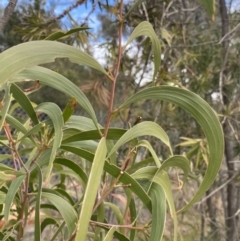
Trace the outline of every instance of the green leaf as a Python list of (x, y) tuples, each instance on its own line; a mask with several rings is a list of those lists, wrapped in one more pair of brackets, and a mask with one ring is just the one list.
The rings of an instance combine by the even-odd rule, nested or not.
[(46, 63), (53, 62), (57, 58), (69, 58), (70, 61), (74, 63), (80, 64), (94, 68), (107, 75), (107, 73), (101, 65), (94, 59), (86, 53), (78, 49), (59, 42), (55, 42), (42, 40), (43, 41), (33, 41), (17, 45), (4, 51), (4, 52), (0, 54), (0, 67), (1, 65), (0, 74), (1, 78), (0, 83), (0, 89), (2, 89), (3, 85), (9, 81), (13, 76), (28, 67), (34, 66)]
[(36, 110), (47, 114), (50, 118), (52, 121), (54, 128), (54, 136), (52, 149), (48, 167), (46, 177), (46, 179), (48, 179), (52, 170), (53, 164), (57, 150), (60, 147), (62, 138), (62, 128), (64, 123), (63, 120), (62, 113), (60, 109), (57, 105), (53, 103), (47, 102), (48, 103), (43, 103), (38, 106), (37, 106)]
[(190, 171), (190, 164), (189, 160), (185, 157), (180, 155), (177, 155), (173, 156), (164, 161), (162, 165), (159, 170), (164, 170), (169, 167), (177, 167), (183, 170), (184, 174), (184, 182), (187, 179), (189, 171)]
[(11, 78), (10, 82), (14, 83), (15, 82), (22, 81), (25, 79), (35, 79), (39, 80), (40, 84), (46, 85), (58, 90), (64, 93), (70, 97), (72, 98), (76, 98), (76, 100), (83, 108), (89, 115), (97, 128), (99, 127), (96, 116), (90, 102), (89, 101), (82, 91), (74, 84), (69, 80), (56, 72), (43, 67), (35, 66), (37, 67), (28, 68), (24, 70), (23, 71), (12, 78)]
[[(95, 130), (91, 130), (89, 131), (85, 131), (72, 136), (63, 140), (62, 143), (63, 144), (64, 144), (77, 141), (86, 140), (97, 140), (101, 139), (101, 135), (100, 135), (99, 131)], [(126, 131), (127, 130), (115, 128), (110, 128), (107, 135), (106, 139), (109, 140), (118, 140)], [(101, 129), (101, 132), (105, 131), (103, 130), (105, 129)], [(113, 154), (113, 153), (114, 152), (110, 153)], [(110, 154), (109, 155), (110, 157)]]
[(5, 93), (3, 101), (0, 104), (0, 130), (2, 130), (3, 125), (8, 111), (11, 103), (12, 95), (10, 93), (10, 89), (8, 85), (4, 87), (5, 89)]
[(41, 234), (47, 226), (50, 225), (58, 226), (58, 224), (56, 220), (52, 218), (45, 218), (41, 224)]
[(70, 237), (75, 230), (77, 221), (77, 214), (75, 210), (68, 201), (67, 201), (60, 196), (52, 193), (46, 192), (42, 192), (42, 197), (44, 197), (50, 201), (58, 210), (61, 214), (63, 218), (67, 225), (68, 229), (68, 237)]
[(143, 4), (141, 3), (145, 0), (139, 0), (135, 2), (131, 7), (127, 13), (126, 15), (125, 13), (124, 19), (126, 19), (134, 9), (135, 9), (141, 4)]
[[(143, 189), (139, 184), (139, 183), (132, 178), (128, 173), (124, 172), (120, 177), (119, 182), (120, 180), (123, 184), (130, 185), (130, 187), (129, 187), (138, 197), (145, 205), (148, 209), (150, 212), (151, 210), (151, 201), (149, 197)], [(91, 162), (93, 161), (94, 155), (95, 154), (86, 151), (79, 148), (67, 146), (61, 146), (61, 149), (63, 149), (70, 152), (85, 158), (86, 159)], [(121, 172), (121, 169), (115, 165), (108, 163), (110, 162), (105, 161), (104, 168), (104, 170), (114, 177), (117, 178)]]
[(75, 97), (72, 97), (66, 106), (63, 112), (63, 117), (64, 123), (66, 123), (70, 117), (71, 117), (74, 112), (77, 102)]
[(17, 85), (13, 84), (11, 86), (11, 93), (12, 93), (14, 98), (20, 105), (27, 114), (34, 124), (37, 125), (39, 122), (37, 116), (33, 107), (29, 99), (28, 98)]
[[(67, 128), (73, 128), (78, 129), (82, 131), (96, 130), (96, 127), (92, 119), (82, 116), (80, 116), (72, 115), (69, 120), (65, 123), (64, 127)], [(98, 124), (98, 127), (99, 129), (102, 128), (101, 125)]]
[(37, 166), (39, 179), (38, 184), (37, 195), (36, 200), (35, 213), (34, 236), (34, 241), (41, 241), (41, 228), (40, 211), (41, 198), (42, 190), (42, 183), (43, 181), (42, 174), (41, 170), (37, 164)]
[(210, 17), (211, 17), (212, 20), (214, 20), (215, 14), (215, 9), (216, 11), (215, 6), (215, 0), (198, 0), (198, 2), (202, 4)]
[(143, 146), (147, 148), (150, 152), (154, 160), (157, 167), (159, 168), (161, 165), (160, 161), (156, 153), (149, 142), (146, 140), (141, 140), (138, 144), (137, 146)]
[(79, 219), (77, 226), (76, 240), (81, 241), (85, 241), (88, 229), (88, 227), (94, 205), (95, 200), (100, 183), (102, 173), (107, 151), (106, 140), (104, 137), (100, 140), (93, 162), (90, 174), (85, 193), (83, 202)]
[(108, 157), (115, 152), (116, 152), (119, 147), (131, 140), (138, 137), (143, 136), (153, 136), (159, 139), (165, 144), (169, 147), (170, 152), (172, 155), (172, 151), (169, 139), (165, 131), (157, 124), (153, 122), (147, 121), (146, 121), (138, 124), (129, 129), (116, 143), (113, 148), (108, 155)]
[(114, 232), (116, 231), (116, 227), (114, 225), (108, 232), (103, 241), (112, 241), (113, 239)]
[(160, 60), (161, 52), (161, 48), (160, 43), (157, 37), (151, 24), (147, 21), (143, 21), (135, 28), (128, 40), (124, 48), (134, 39), (140, 36), (144, 35), (148, 36), (151, 40), (152, 44), (152, 48), (154, 56), (154, 68), (153, 81), (154, 81), (160, 66), (161, 58)]
[(46, 127), (45, 126), (45, 123), (41, 123), (43, 122), (40, 123), (36, 125), (28, 131), (27, 132), (26, 131), (24, 135), (19, 138), (21, 139), (18, 139), (18, 143), (19, 142), (28, 137), (32, 140), (32, 141), (36, 146), (36, 144), (33, 138), (32, 139), (32, 135), (40, 132), (42, 128)]
[(205, 134), (209, 148), (210, 155), (209, 158), (209, 164), (202, 182), (199, 188), (194, 196), (187, 205), (183, 207), (180, 211), (184, 211), (186, 210), (202, 197), (209, 188), (213, 182), (216, 177), (221, 165), (223, 156), (224, 145), (224, 141), (222, 129), (221, 125), (216, 114), (208, 104), (201, 98), (197, 95), (187, 90), (169, 86), (159, 86), (145, 89), (139, 92), (132, 96), (122, 104), (119, 108), (120, 110), (130, 104), (139, 100), (148, 99), (156, 99), (169, 101), (175, 104), (180, 106), (193, 116), (202, 128)]
[(148, 241), (159, 241), (162, 239), (163, 233), (164, 228), (166, 219), (166, 199), (165, 194), (162, 188), (162, 187), (155, 183), (153, 183), (149, 191), (149, 194), (151, 198), (152, 204), (152, 226), (150, 236), (150, 240)]
[(77, 32), (82, 31), (89, 29), (91, 28), (85, 27), (80, 27), (78, 28), (74, 28), (68, 31), (64, 32), (61, 31), (55, 32), (45, 38), (45, 40), (52, 40), (52, 41), (56, 40), (61, 39), (70, 35)]
[(175, 208), (173, 196), (171, 187), (171, 183), (167, 174), (165, 171), (160, 171), (160, 168), (152, 167), (147, 167), (140, 169), (133, 174), (131, 176), (136, 179), (146, 179), (150, 181), (151, 182), (150, 189), (151, 187), (153, 182), (161, 186), (164, 191), (169, 207), (171, 215), (173, 219), (174, 223), (174, 241), (178, 240), (177, 239), (177, 221)]
[(8, 190), (8, 192), (6, 196), (4, 212), (4, 220), (7, 221), (8, 221), (10, 210), (12, 204), (15, 196), (19, 189), (22, 183), (25, 179), (25, 176), (21, 176), (12, 181)]
[(68, 168), (77, 174), (81, 180), (82, 180), (84, 185), (86, 186), (87, 184), (87, 176), (80, 166), (76, 164), (72, 161), (68, 159), (64, 158), (56, 158), (54, 161), (54, 163), (59, 164)]
[[(115, 215), (117, 221), (119, 225), (123, 225), (124, 224), (123, 220), (123, 216), (118, 206), (113, 203), (108, 202), (104, 202), (104, 205), (110, 207), (113, 212)], [(120, 232), (123, 233), (124, 233), (123, 229), (121, 228), (120, 227)]]

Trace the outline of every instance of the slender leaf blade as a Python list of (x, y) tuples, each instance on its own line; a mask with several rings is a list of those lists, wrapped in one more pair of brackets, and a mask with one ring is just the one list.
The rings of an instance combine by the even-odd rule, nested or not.
[(39, 105), (36, 109), (38, 111), (45, 113), (49, 116), (52, 121), (54, 128), (54, 137), (52, 149), (50, 158), (47, 172), (46, 177), (48, 179), (52, 170), (53, 164), (57, 150), (60, 147), (62, 138), (62, 128), (64, 124), (61, 110), (60, 109), (57, 105), (53, 103), (47, 102), (48, 103), (43, 103)]
[(209, 159), (209, 164), (202, 182), (199, 188), (193, 198), (189, 201), (190, 202), (179, 211), (184, 211), (186, 210), (202, 197), (209, 188), (213, 182), (220, 168), (222, 162), (224, 147), (224, 141), (222, 129), (221, 125), (216, 114), (208, 104), (201, 98), (197, 95), (187, 90), (174, 87), (170, 86), (158, 86), (145, 89), (139, 92), (132, 96), (123, 103), (119, 108), (120, 109), (130, 104), (139, 100), (148, 99), (156, 99), (168, 101), (180, 106), (193, 116), (202, 128), (206, 136), (210, 154)]
[(77, 226), (77, 231), (76, 238), (74, 239), (81, 241), (85, 241), (88, 229), (89, 222), (91, 217), (94, 204), (97, 193), (99, 186), (102, 173), (105, 161), (107, 150), (106, 141), (107, 140), (103, 137), (100, 141), (94, 158), (90, 174), (85, 193), (81, 211), (79, 219)]
[(70, 203), (60, 196), (49, 192), (42, 192), (42, 197), (44, 197), (48, 199), (58, 210), (61, 214), (68, 228), (68, 237), (75, 231), (77, 220), (77, 214), (75, 210), (71, 205)]

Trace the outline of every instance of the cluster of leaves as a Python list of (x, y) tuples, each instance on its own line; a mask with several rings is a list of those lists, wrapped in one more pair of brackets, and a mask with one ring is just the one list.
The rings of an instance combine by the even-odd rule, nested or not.
[[(44, 237), (44, 231), (52, 230), (50, 240), (84, 240), (88, 237), (101, 240), (112, 240), (113, 235), (117, 240), (134, 240), (139, 231), (149, 236), (149, 240), (161, 240), (163, 233), (168, 202), (170, 212), (174, 222), (174, 240), (177, 240), (177, 220), (175, 207), (168, 170), (174, 167), (181, 168), (183, 176), (183, 182), (188, 178), (190, 167), (188, 157), (181, 155), (174, 155), (172, 147), (168, 136), (161, 126), (154, 122), (146, 121), (141, 122), (127, 128), (110, 128), (108, 120), (104, 129), (98, 122), (94, 109), (82, 91), (78, 88), (68, 79), (56, 72), (39, 65), (51, 62), (58, 58), (67, 58), (74, 63), (80, 64), (100, 71), (110, 83), (115, 81), (111, 72), (106, 70), (93, 58), (83, 51), (62, 43), (45, 40), (30, 42), (18, 45), (3, 52), (0, 56), (0, 88), (6, 92), (1, 104), (0, 125), (5, 134), (1, 136), (1, 144), (9, 149), (14, 163), (14, 168), (1, 164), (1, 183), (0, 198), (5, 224), (1, 229), (1, 240), (22, 240), (32, 218), (34, 225), (34, 239), (41, 241)], [(142, 100), (150, 99), (170, 102), (181, 107), (196, 119), (206, 136), (208, 161), (205, 175), (199, 188), (192, 198), (179, 212), (186, 210), (202, 197), (214, 181), (221, 164), (223, 152), (223, 137), (221, 126), (215, 113), (205, 101), (195, 94), (182, 88), (170, 86), (154, 86), (140, 91), (129, 97), (109, 114), (110, 116), (119, 113), (132, 104)], [(121, 50), (125, 49), (130, 42), (143, 35), (148, 36), (151, 42), (154, 59), (154, 67), (153, 80), (155, 80), (160, 66), (161, 46), (150, 22), (141, 22), (131, 34), (126, 44)], [(71, 99), (63, 111), (54, 103), (46, 102), (36, 105), (29, 100), (28, 95), (45, 85), (52, 87), (68, 95)], [(168, 155), (166, 159), (161, 162), (150, 142), (146, 140), (145, 136), (153, 136), (162, 142), (166, 147)], [(119, 206), (106, 200), (115, 188), (120, 188), (124, 191), (126, 203), (122, 213)], [(138, 217), (143, 209), (137, 205), (138, 199), (148, 209), (151, 216), (143, 226), (138, 223)], [(27, 113), (27, 118), (20, 121), (11, 114), (18, 105)], [(141, 147), (148, 149), (151, 157), (137, 162), (136, 157)], [(118, 161), (117, 154), (118, 149), (126, 143), (128, 150), (123, 159)], [(80, 105), (87, 113), (89, 117), (78, 116), (74, 115), (75, 105)], [(113, 212), (118, 223), (114, 225), (108, 222), (106, 212), (109, 208)], [(34, 80), (32, 87), (24, 90), (18, 87), (15, 83)], [(39, 113), (44, 113), (50, 118), (41, 122), (38, 117)], [(21, 149), (27, 149), (26, 161), (22, 160)], [(115, 95), (111, 91), (110, 100)], [(54, 40), (60, 36), (55, 34)], [(11, 126), (15, 131), (9, 130)]]

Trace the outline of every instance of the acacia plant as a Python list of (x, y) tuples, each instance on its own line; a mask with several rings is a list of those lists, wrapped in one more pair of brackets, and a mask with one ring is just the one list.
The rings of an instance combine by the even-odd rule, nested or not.
[[(0, 201), (3, 225), (0, 231), (1, 240), (22, 240), (26, 238), (27, 228), (34, 223), (34, 241), (47, 240), (83, 240), (110, 240), (114, 237), (119, 240), (132, 240), (142, 232), (150, 241), (162, 239), (167, 210), (167, 204), (174, 223), (174, 240), (177, 240), (177, 214), (186, 210), (202, 197), (214, 181), (221, 164), (223, 153), (223, 134), (217, 115), (206, 102), (194, 93), (175, 86), (154, 86), (160, 64), (161, 48), (160, 43), (150, 23), (142, 22), (135, 29), (124, 46), (122, 44), (122, 29), (127, 14), (123, 17), (122, 10), (123, 1), (120, 1), (118, 19), (118, 51), (116, 61), (111, 65), (115, 68), (104, 68), (88, 54), (71, 46), (47, 40), (24, 43), (4, 51), (0, 56), (0, 85), (4, 95), (1, 105), (0, 124), (3, 131), (1, 137), (1, 145), (7, 147), (11, 154), (7, 156), (13, 160), (13, 168), (3, 164), (0, 165), (1, 179)], [(146, 99), (158, 99), (176, 104), (188, 112), (200, 125), (206, 137), (209, 152), (207, 169), (200, 185), (194, 196), (179, 211), (175, 209), (169, 173), (174, 166), (181, 170), (183, 182), (189, 177), (190, 163), (185, 155), (174, 155), (168, 135), (159, 124), (149, 121), (143, 121), (125, 129), (111, 127), (112, 118), (131, 104)], [(122, 56), (127, 47), (132, 41), (141, 36), (145, 36), (151, 40), (154, 65), (153, 76), (153, 86), (144, 89), (131, 96), (119, 106), (114, 106), (114, 94)], [(91, 104), (82, 91), (69, 80), (55, 71), (39, 66), (53, 61), (57, 58), (67, 58), (72, 62), (98, 70), (107, 77), (111, 85), (109, 106), (105, 126), (100, 126)], [(45, 85), (50, 86), (68, 95), (70, 100), (63, 112), (55, 103), (46, 102), (36, 105), (29, 100), (28, 95)], [(145, 140), (145, 136), (153, 136), (166, 145), (168, 156), (166, 160), (161, 161), (149, 141)], [(125, 200), (125, 205), (108, 202), (110, 194), (114, 189), (121, 189)], [(148, 159), (136, 161), (138, 150), (144, 146), (152, 156)], [(24, 120), (17, 119), (12, 113), (19, 105), (28, 115)], [(144, 225), (138, 223), (142, 209), (149, 209), (150, 216)], [(80, 105), (87, 113), (88, 117), (74, 115), (75, 105)], [(23, 90), (15, 83), (33, 80), (32, 87)], [(118, 149), (124, 145), (128, 147), (123, 160), (118, 160)], [(111, 210), (116, 218), (116, 224), (108, 223), (107, 210)], [(46, 113), (48, 120), (40, 121), (39, 113)], [(142, 2), (138, 1), (134, 7)]]

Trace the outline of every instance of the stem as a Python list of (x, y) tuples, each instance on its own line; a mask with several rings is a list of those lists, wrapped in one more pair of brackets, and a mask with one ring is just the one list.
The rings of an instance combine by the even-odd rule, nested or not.
[(108, 115), (107, 119), (103, 136), (106, 137), (107, 135), (113, 111), (113, 106), (115, 90), (117, 77), (118, 77), (120, 65), (122, 54), (122, 39), (123, 25), (122, 12), (123, 4), (123, 0), (121, 0), (119, 6), (119, 25), (118, 44), (118, 55), (117, 60), (115, 66), (116, 66), (115, 69), (114, 76), (113, 76), (111, 89), (110, 96), (110, 101), (109, 106)]
[(132, 224), (128, 225), (121, 225), (111, 224), (103, 223), (95, 221), (90, 221), (91, 224), (96, 226), (105, 227), (113, 227), (122, 228), (126, 228), (131, 229), (144, 231), (144, 230), (149, 227), (147, 226), (132, 226)]

